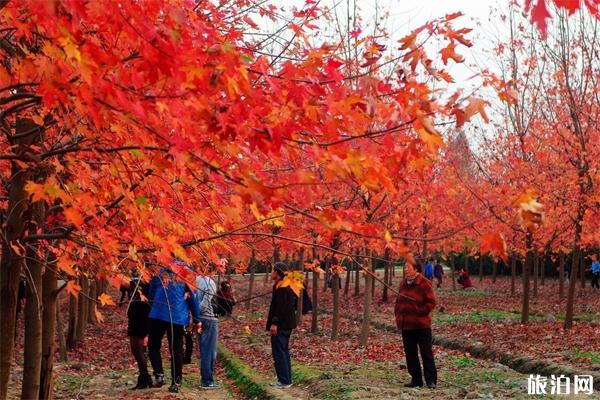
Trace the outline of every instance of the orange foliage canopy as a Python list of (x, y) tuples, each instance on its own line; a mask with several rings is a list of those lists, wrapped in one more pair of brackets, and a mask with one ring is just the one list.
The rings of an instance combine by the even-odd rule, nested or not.
[[(385, 195), (395, 200), (407, 194), (410, 175), (422, 176), (443, 144), (435, 125), (440, 116), (461, 115), (460, 125), (478, 112), (485, 118), (482, 101), (471, 98), (463, 111), (458, 96), (440, 104), (429, 83), (452, 81), (442, 65), (463, 59), (454, 51), (471, 43), (464, 37), (470, 31), (452, 28), (456, 13), (428, 23), (402, 39), (397, 78), (378, 73), (389, 61), (384, 48), (368, 35), (357, 42), (367, 61), (343, 59), (336, 43), (296, 43), (290, 60), (266, 56), (258, 44), (247, 39), (245, 32), (256, 25), (243, 11), (251, 2), (240, 0), (225, 8), (212, 3), (173, 0), (144, 2), (12, 1), (3, 8), (0, 24), (5, 40), (1, 52), (5, 61), (0, 70), (1, 101), (9, 107), (1, 114), (5, 132), (0, 141), (2, 179), (9, 181), (16, 170), (28, 171), (28, 202), (44, 201), (47, 208), (44, 225), (30, 225), (11, 249), (27, 243), (55, 253), (59, 272), (66, 277), (84, 272), (108, 277), (117, 286), (121, 279), (113, 279), (136, 263), (146, 278), (144, 259), (166, 264), (174, 256), (223, 270), (222, 257), (234, 253), (239, 260), (248, 257), (252, 246), (267, 251), (265, 238), (285, 229), (280, 239), (293, 234), (296, 245), (327, 240), (342, 232), (400, 248), (402, 254), (410, 255), (397, 235), (403, 231), (400, 217), (388, 224), (379, 223), (356, 198), (356, 189), (374, 199)], [(318, 11), (312, 1), (296, 13), (301, 22), (297, 34), (314, 29)], [(441, 54), (429, 55), (421, 44), (432, 35), (446, 44)], [(267, 16), (272, 8), (258, 9)], [(23, 129), (24, 120), (32, 129)]]

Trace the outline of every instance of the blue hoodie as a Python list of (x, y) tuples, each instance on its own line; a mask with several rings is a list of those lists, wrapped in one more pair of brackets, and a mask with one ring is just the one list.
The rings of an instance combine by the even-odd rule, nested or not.
[(152, 303), (152, 306), (148, 317), (172, 323), (173, 324), (187, 326), (189, 323), (189, 314), (191, 311), (194, 322), (198, 322), (200, 317), (199, 305), (197, 297), (194, 292), (185, 283), (175, 279), (173, 271), (167, 268), (161, 268), (159, 275), (153, 276), (150, 283), (149, 292), (149, 297)]

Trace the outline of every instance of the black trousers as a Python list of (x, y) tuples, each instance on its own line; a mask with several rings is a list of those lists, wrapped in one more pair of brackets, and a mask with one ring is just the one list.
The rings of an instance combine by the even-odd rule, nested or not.
[[(423, 385), (423, 375), (424, 375), (426, 384), (437, 384), (437, 371), (435, 365), (432, 348), (432, 334), (431, 329), (417, 329), (413, 330), (402, 330), (402, 338), (407, 364), (407, 368), (412, 382), (418, 385)], [(422, 373), (418, 355), (419, 350), (420, 351), (423, 364), (424, 373)]]
[(593, 273), (592, 276), (591, 282), (592, 288), (596, 288), (600, 289), (600, 285), (599, 283), (600, 277), (600, 273)]
[(184, 326), (152, 318), (149, 318), (148, 353), (151, 364), (155, 375), (164, 373), (162, 364), (161, 349), (162, 340), (165, 334), (167, 335), (171, 361), (171, 372), (172, 382), (180, 384), (182, 379), (183, 347)]
[(183, 358), (185, 362), (190, 363), (191, 363), (192, 356), (193, 354), (194, 334), (191, 330), (190, 332), (187, 331), (184, 332), (185, 340), (185, 349)]

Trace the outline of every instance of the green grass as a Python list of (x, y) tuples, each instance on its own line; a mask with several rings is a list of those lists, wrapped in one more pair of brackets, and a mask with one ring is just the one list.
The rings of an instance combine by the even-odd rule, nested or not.
[[(583, 322), (587, 322), (598, 321), (598, 317), (600, 316), (596, 313), (581, 313), (573, 316), (573, 320), (576, 321)], [(559, 320), (564, 321), (566, 315), (562, 314), (555, 317)]]
[(292, 361), (292, 371), (293, 381), (299, 383), (313, 385), (313, 390), (318, 391), (318, 397), (327, 400), (344, 400), (349, 399), (347, 395), (356, 389), (352, 386), (344, 383), (339, 380), (339, 377), (334, 377), (328, 374), (323, 373), (322, 371), (314, 367)]
[(227, 350), (220, 347), (219, 350), (219, 356), (225, 368), (227, 375), (234, 381), (236, 385), (244, 395), (250, 398), (270, 398), (266, 393), (266, 386), (261, 383), (261, 379), (255, 371), (248, 366), (240, 359)]
[(438, 312), (434, 314), (434, 321), (439, 324), (448, 324), (466, 322), (474, 322), (472, 323), (495, 321), (503, 320), (507, 319), (516, 321), (520, 319), (520, 314), (499, 310), (485, 310), (468, 313), (459, 313), (455, 314), (447, 313), (440, 313)]
[(452, 356), (451, 361), (458, 370), (466, 368), (474, 367), (477, 365), (474, 361), (469, 358), (465, 356), (461, 356), (463, 357), (453, 357)]
[(572, 357), (577, 358), (581, 358), (586, 359), (592, 362), (593, 363), (600, 363), (600, 354), (593, 352), (582, 351), (576, 348), (570, 351)]
[(62, 383), (60, 383), (60, 389), (65, 392), (72, 393), (78, 391), (81, 385), (82, 380), (86, 378), (85, 376), (64, 375), (60, 378), (62, 378)]
[(488, 291), (477, 289), (470, 289), (468, 290), (458, 290), (449, 292), (450, 296), (465, 297), (491, 297), (496, 296), (499, 294), (489, 291)]

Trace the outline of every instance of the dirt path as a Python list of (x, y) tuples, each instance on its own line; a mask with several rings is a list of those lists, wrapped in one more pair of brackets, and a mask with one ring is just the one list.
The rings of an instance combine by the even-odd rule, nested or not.
[[(169, 378), (166, 385), (160, 388), (140, 390), (130, 390), (135, 384), (138, 371), (133, 369), (117, 370), (94, 370), (92, 366), (74, 364), (77, 368), (61, 365), (57, 367), (56, 399), (71, 399), (75, 398), (84, 399), (192, 399), (227, 400), (239, 398), (236, 394), (229, 381), (224, 378), (224, 374), (219, 365), (217, 369), (216, 380), (223, 386), (219, 389), (211, 390), (204, 390), (199, 388), (199, 366), (195, 363), (184, 366), (184, 378), (180, 393), (168, 393)], [(165, 370), (165, 375), (169, 376), (169, 371)]]

